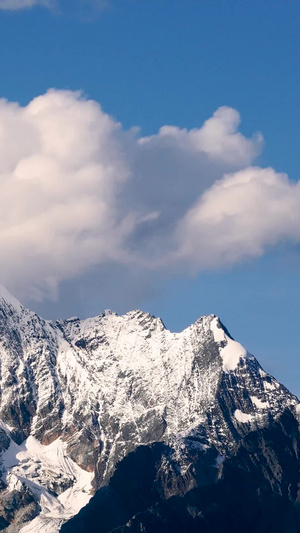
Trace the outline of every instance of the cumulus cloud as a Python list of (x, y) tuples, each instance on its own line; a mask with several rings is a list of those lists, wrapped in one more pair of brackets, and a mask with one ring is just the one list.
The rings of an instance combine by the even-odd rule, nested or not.
[(158, 134), (147, 138), (143, 138), (139, 140), (140, 144), (148, 143), (154, 140), (161, 142), (162, 139), (174, 140), (175, 144), (193, 153), (204, 153), (212, 160), (219, 160), (226, 163), (237, 165), (242, 165), (249, 164), (257, 154), (257, 149), (261, 144), (263, 139), (261, 134), (256, 134), (253, 139), (246, 139), (238, 130), (240, 123), (240, 116), (237, 110), (223, 106), (218, 109), (203, 125), (200, 129), (195, 128), (191, 130), (181, 129), (175, 126), (165, 126), (161, 127)]
[(125, 160), (122, 156), (122, 148), (118, 137), (120, 126), (104, 113), (95, 102), (82, 100), (78, 93), (49, 91), (46, 95), (34, 99), (27, 107), (23, 108), (4, 100), (0, 101), (0, 192), (1, 196), (0, 235), (2, 264), (0, 271), (5, 283), (11, 284), (18, 281), (22, 284), (29, 284), (36, 289), (53, 290), (61, 279), (80, 273), (89, 266), (108, 259), (118, 261), (124, 236), (129, 230), (131, 221), (124, 216), (121, 220), (115, 209), (117, 194), (128, 174)]
[(0, 0), (0, 9), (5, 10), (11, 10), (11, 11), (31, 8), (37, 6), (41, 6), (50, 8), (53, 4), (53, 0)]
[(251, 166), (263, 146), (260, 134), (248, 139), (239, 132), (240, 117), (236, 110), (222, 106), (199, 128), (189, 130), (164, 125), (155, 136), (142, 137), (137, 127), (127, 132), (94, 101), (84, 99), (80, 93), (51, 90), (23, 106), (0, 99), (0, 245), (1, 253), (0, 276), (2, 282), (18, 293), (21, 286), (33, 298), (55, 295), (61, 282), (91, 273), (99, 279), (123, 271), (126, 284), (126, 272), (135, 272), (134, 279), (140, 279), (143, 272), (159, 273), (166, 277), (171, 271), (183, 272), (221, 266), (260, 255), (269, 247), (283, 241), (300, 242), (300, 186), (272, 170)]
[(282, 242), (300, 243), (300, 182), (295, 183), (289, 180), (286, 175), (277, 173), (271, 168), (250, 167), (225, 176), (204, 193), (178, 224), (177, 234), (178, 242), (178, 256), (197, 270), (203, 268), (235, 263), (249, 257), (261, 256), (268, 248)]

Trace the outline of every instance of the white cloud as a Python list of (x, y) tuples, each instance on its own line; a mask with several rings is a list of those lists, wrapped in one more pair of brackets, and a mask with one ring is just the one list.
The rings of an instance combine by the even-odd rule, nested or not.
[(262, 138), (258, 135), (248, 140), (238, 130), (240, 118), (236, 110), (222, 107), (199, 128), (188, 130), (166, 125), (154, 136), (141, 138), (137, 129), (127, 132), (94, 101), (83, 99), (78, 92), (50, 90), (24, 107), (0, 99), (0, 250), (1, 254), (0, 281), (19, 293), (18, 288), (23, 287), (32, 298), (53, 295), (62, 281), (85, 275), (92, 271), (102, 273), (106, 267), (106, 279), (119, 269), (136, 272), (134, 279), (142, 279), (138, 272), (151, 271), (151, 278), (157, 274), (165, 276), (175, 270), (182, 272), (220, 266), (260, 255), (269, 247), (283, 241), (300, 242), (300, 186), (273, 170), (250, 166), (262, 147)]
[(233, 264), (246, 258), (260, 256), (270, 247), (282, 242), (300, 243), (300, 182), (295, 183), (289, 180), (286, 175), (277, 173), (271, 168), (250, 167), (232, 174), (226, 175), (205, 192), (179, 223), (178, 232), (178, 242), (177, 255), (197, 269)]
[(61, 13), (83, 16), (87, 17), (87, 20), (92, 16), (109, 8), (110, 4), (110, 0), (74, 0), (71, 6), (63, 0), (0, 0), (0, 10), (14, 11), (33, 8), (39, 6), (50, 9), (58, 14)]
[(242, 165), (249, 164), (257, 154), (258, 149), (261, 145), (263, 140), (261, 134), (256, 134), (252, 140), (245, 138), (238, 130), (240, 123), (240, 116), (237, 110), (224, 106), (218, 109), (211, 118), (208, 119), (200, 129), (193, 129), (191, 130), (181, 129), (175, 126), (165, 126), (161, 128), (158, 135), (139, 140), (141, 144), (158, 138), (160, 139), (167, 138), (176, 140), (177, 145), (192, 152), (204, 152), (210, 159), (215, 159), (236, 165)]
[(53, 0), (0, 0), (0, 9), (5, 10), (11, 10), (11, 11), (31, 8), (37, 6), (41, 6), (50, 8), (53, 4)]
[(124, 217), (120, 220), (114, 208), (118, 191), (127, 177), (128, 171), (124, 162), (118, 137), (120, 126), (104, 113), (95, 102), (82, 100), (78, 93), (49, 91), (46, 95), (36, 98), (25, 108), (0, 100), (0, 190), (1, 200), (0, 223), (0, 245), (2, 261), (0, 272), (5, 284), (30, 284), (31, 288), (53, 289), (58, 281), (81, 272), (95, 263), (107, 260), (118, 260), (123, 237), (132, 223)]

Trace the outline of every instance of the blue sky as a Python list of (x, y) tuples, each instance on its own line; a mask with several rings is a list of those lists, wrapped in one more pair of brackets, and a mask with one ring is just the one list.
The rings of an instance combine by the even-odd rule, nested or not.
[[(184, 267), (183, 260), (174, 268), (171, 254), (168, 268), (158, 266), (157, 258), (161, 253), (156, 234), (151, 235), (151, 247), (147, 249), (147, 227), (130, 237), (130, 252), (136, 254), (136, 264), (116, 259), (118, 238), (107, 231), (105, 241), (116, 240), (114, 252), (103, 247), (102, 256), (90, 264), (81, 259), (87, 252), (86, 243), (69, 253), (74, 263), (83, 263), (77, 272), (64, 262), (57, 272), (48, 257), (34, 252), (25, 260), (22, 275), (15, 265), (22, 265), (24, 252), (19, 244), (20, 254), (1, 251), (9, 260), (1, 275), (11, 290), (31, 307), (48, 317), (77, 314), (83, 316), (95, 314), (104, 308), (113, 308), (120, 312), (139, 307), (161, 316), (168, 327), (180, 330), (203, 314), (214, 313), (219, 315), (233, 335), (258, 357), (263, 366), (294, 392), (300, 394), (300, 376), (298, 332), (300, 284), (299, 279), (300, 258), (297, 213), (297, 196), (290, 192), (293, 183), (299, 179), (300, 5), (297, 1), (274, 1), (129, 0), (113, 0), (105, 5), (101, 2), (58, 1), (48, 7), (34, 6), (23, 10), (21, 1), (10, 10), (8, 1), (0, 3), (0, 96), (25, 106), (52, 87), (58, 90), (82, 90), (86, 97), (100, 103), (104, 112), (122, 124), (122, 144), (121, 153), (109, 136), (109, 147), (104, 147), (105, 158), (111, 153), (107, 168), (126, 150), (125, 132), (134, 126), (140, 127), (138, 137), (157, 136), (146, 147), (135, 166), (136, 186), (140, 188), (138, 202), (131, 189), (118, 197), (117, 207), (123, 216), (124, 205), (130, 205), (135, 211), (151, 197), (152, 188), (167, 188), (162, 195), (162, 210), (168, 202), (178, 208), (182, 218), (184, 205), (173, 191), (182, 180), (190, 190), (190, 196), (181, 183), (184, 200), (191, 207), (203, 190), (195, 190), (195, 175), (200, 168), (208, 190), (225, 172), (236, 172), (249, 166), (269, 167), (289, 175), (288, 199), (280, 219), (268, 225), (267, 244), (263, 241), (261, 253), (245, 253), (229, 264), (220, 259), (215, 250), (204, 248), (198, 258), (189, 251)], [(243, 162), (225, 161), (226, 147), (221, 159), (210, 164), (211, 159), (198, 161), (184, 157), (177, 162), (178, 174), (172, 164), (178, 149), (156, 134), (163, 125), (174, 125), (178, 128), (199, 129), (221, 105), (236, 109), (242, 120), (239, 130), (249, 142), (243, 153)], [(17, 125), (17, 150), (12, 156), (17, 163), (28, 135)], [(41, 277), (34, 299), (22, 291), (22, 285), (34, 286), (29, 271)], [(252, 225), (257, 213), (248, 206), (245, 219), (237, 221), (237, 227)], [(22, 194), (31, 210), (40, 199), (22, 189), (17, 194)], [(155, 220), (158, 196), (142, 215)], [(263, 146), (253, 148), (250, 140), (257, 131), (263, 135)], [(191, 233), (191, 242), (196, 246), (206, 246), (203, 235)], [(89, 110), (76, 102), (79, 125)], [(269, 198), (265, 195), (259, 211), (268, 213)], [(278, 238), (293, 208), (295, 213), (282, 237)], [(162, 225), (164, 236), (170, 238), (165, 227), (173, 221), (171, 209), (169, 219)], [(42, 268), (46, 269), (48, 288), (43, 292)], [(114, 169), (116, 186), (119, 174), (126, 173), (123, 166)], [(249, 251), (260, 234), (257, 229), (249, 243)], [(142, 263), (152, 260), (152, 253), (156, 259), (149, 271)], [(126, 161), (134, 157), (136, 147), (126, 152)], [(204, 264), (202, 254), (215, 257)], [(23, 243), (31, 230), (24, 227)], [(47, 105), (54, 106), (54, 100), (47, 99)], [(17, 113), (20, 121), (22, 107), (18, 107)], [(110, 206), (111, 194), (104, 198)], [(78, 140), (83, 144), (89, 136)], [(56, 233), (51, 225), (52, 239)], [(248, 244), (245, 232), (243, 243)], [(55, 286), (51, 295), (51, 283)]]

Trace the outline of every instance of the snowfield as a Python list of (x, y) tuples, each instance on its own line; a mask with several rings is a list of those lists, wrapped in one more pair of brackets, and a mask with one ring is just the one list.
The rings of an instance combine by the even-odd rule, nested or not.
[[(94, 475), (81, 469), (76, 463), (69, 458), (66, 452), (66, 444), (59, 439), (47, 446), (43, 446), (34, 437), (30, 436), (19, 447), (13, 440), (2, 456), (2, 467), (4, 467), (3, 481), (7, 484), (10, 490), (18, 489), (19, 482), (25, 482), (39, 501), (41, 509), (40, 515), (28, 525), (21, 529), (22, 532), (46, 531), (53, 533), (57, 532), (64, 521), (78, 513), (81, 508), (87, 504), (92, 494), (92, 487), (91, 483)], [(49, 488), (51, 482), (56, 481), (61, 484), (63, 480), (69, 480), (73, 485), (56, 497)]]

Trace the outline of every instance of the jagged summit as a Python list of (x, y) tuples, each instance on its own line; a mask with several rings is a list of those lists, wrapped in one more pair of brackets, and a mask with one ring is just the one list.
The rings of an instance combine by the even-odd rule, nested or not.
[(2, 477), (5, 494), (11, 494), (21, 479), (21, 494), (29, 493), (42, 511), (23, 532), (35, 532), (51, 522), (46, 532), (56, 533), (63, 521), (77, 513), (80, 507), (91, 495), (89, 485), (92, 481), (94, 489), (104, 486), (109, 482), (118, 462), (139, 446), (159, 442), (172, 447), (179, 469), (185, 470), (190, 461), (189, 450), (213, 446), (223, 458), (234, 450), (243, 436), (276, 420), (285, 408), (297, 416), (298, 400), (262, 369), (256, 359), (231, 337), (216, 315), (204, 316), (180, 333), (171, 333), (160, 319), (139, 310), (132, 311), (120, 316), (113, 312), (104, 312), (93, 318), (82, 320), (75, 318), (53, 322), (44, 320), (22, 306), (3, 289), (0, 298), (10, 310), (9, 314), (0, 304), (0, 420), (0, 451), (2, 455)]
[[(135, 309), (120, 315), (115, 311), (111, 309), (105, 309), (97, 315), (86, 319), (80, 319), (80, 317), (74, 316), (66, 318), (59, 318), (55, 321), (47, 320), (48, 323), (84, 322), (107, 317), (116, 317), (126, 319), (135, 320), (139, 322), (143, 322), (145, 325), (152, 322), (160, 325), (165, 329), (167, 329), (162, 319), (153, 315), (147, 311), (144, 311), (140, 309)], [(35, 313), (23, 305), (4, 285), (0, 284), (0, 304), (3, 303), (14, 309), (17, 312), (26, 311), (33, 315)], [(187, 330), (198, 323), (202, 323), (206, 319), (210, 320), (217, 317), (213, 314), (199, 317), (195, 322), (186, 328)], [(222, 328), (224, 327), (219, 318), (218, 319)], [(43, 320), (41, 316), (39, 320)]]
[(150, 326), (150, 324), (154, 324), (158, 327), (166, 328), (161, 318), (153, 315), (146, 311), (143, 311), (139, 309), (132, 310), (120, 315), (115, 311), (110, 309), (106, 309), (95, 316), (90, 318), (84, 319), (80, 319), (79, 317), (75, 316), (65, 319), (58, 319), (55, 323), (74, 322), (78, 322), (87, 323), (94, 320), (99, 321), (102, 319), (106, 320), (111, 318), (117, 320), (121, 319), (125, 321), (128, 320), (135, 321), (138, 325), (138, 323), (143, 324), (144, 327)]
[(155, 327), (163, 329), (174, 335), (183, 333), (185, 331), (190, 331), (198, 326), (206, 328), (212, 324), (212, 331), (214, 332), (216, 342), (226, 342), (226, 338), (234, 340), (219, 318), (214, 314), (200, 316), (195, 322), (180, 332), (172, 332), (167, 329), (162, 319), (146, 311), (139, 309), (132, 310), (120, 315), (116, 311), (109, 309), (105, 309), (95, 316), (90, 318), (84, 319), (74, 316), (67, 318), (59, 318), (55, 321), (49, 320), (45, 320), (29, 309), (24, 306), (5, 286), (0, 284), (0, 304), (8, 306), (17, 313), (26, 312), (37, 317), (41, 321), (46, 322), (53, 325), (65, 323), (81, 323), (85, 326), (91, 322), (109, 318), (120, 320), (130, 320), (142, 324), (145, 329), (155, 324)]

